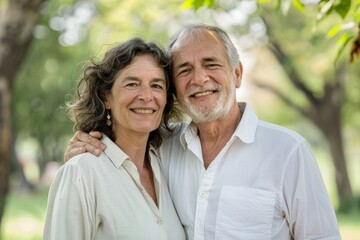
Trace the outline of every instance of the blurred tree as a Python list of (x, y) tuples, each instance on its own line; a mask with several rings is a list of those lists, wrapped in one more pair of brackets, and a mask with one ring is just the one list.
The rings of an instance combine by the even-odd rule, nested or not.
[[(339, 62), (336, 66), (324, 56), (319, 57), (320, 52), (327, 53), (331, 52), (324, 47), (330, 48), (333, 43), (323, 41), (325, 35), (322, 33), (312, 34), (309, 30), (309, 25), (306, 21), (298, 20), (302, 17), (294, 17), (295, 13), (294, 11), (291, 16), (283, 17), (280, 15), (276, 17), (264, 14), (263, 18), (266, 22), (269, 39), (269, 48), (283, 69), (287, 77), (294, 90), (301, 94), (304, 102), (295, 101), (294, 94), (283, 90), (268, 81), (257, 81), (256, 85), (272, 92), (292, 109), (305, 118), (310, 120), (321, 132), (327, 141), (334, 166), (336, 187), (339, 199), (339, 210), (346, 210), (351, 206), (353, 199), (352, 191), (348, 173), (345, 155), (342, 126), (342, 110), (344, 105), (345, 87), (347, 76), (347, 67), (343, 58), (338, 60)], [(290, 31), (286, 31), (285, 25), (290, 26), (295, 29), (297, 33)], [(323, 64), (317, 70), (315, 64)], [(306, 42), (301, 45), (301, 41)], [(348, 79), (352, 81), (356, 79)]]
[[(179, 8), (180, 2), (170, 4), (165, 1), (158, 1), (155, 5), (150, 2), (145, 2), (141, 0), (119, 2), (114, 0), (100, 1), (85, 0), (79, 1), (71, 0), (52, 0), (42, 7), (42, 17), (34, 32), (35, 40), (19, 72), (14, 88), (14, 100), (12, 104), (15, 134), (19, 142), (27, 138), (35, 139), (39, 146), (36, 160), (39, 166), (40, 175), (42, 174), (45, 166), (49, 161), (63, 161), (63, 151), (71, 135), (71, 124), (66, 115), (65, 109), (61, 107), (75, 88), (76, 80), (81, 74), (83, 65), (87, 64), (90, 58), (99, 58), (110, 47), (115, 43), (122, 41), (132, 36), (140, 36), (163, 44), (168, 40), (167, 27), (167, 20), (173, 16), (168, 15), (168, 11), (181, 12)], [(142, 11), (138, 11), (140, 6), (144, 7)]]
[[(91, 0), (51, 0), (42, 5), (41, 12), (41, 20), (35, 27), (33, 32), (35, 40), (18, 72), (13, 88), (12, 113), (16, 140), (20, 141), (28, 137), (35, 139), (39, 146), (37, 160), (41, 172), (48, 161), (62, 161), (64, 148), (71, 135), (71, 125), (63, 108), (66, 97), (75, 87), (75, 81), (81, 73), (82, 67), (91, 56), (98, 57), (116, 42), (122, 41), (131, 36), (138, 36), (157, 41), (161, 44), (167, 43), (169, 35), (181, 25), (193, 21), (186, 12), (182, 12), (179, 7), (182, 0), (171, 1), (161, 0), (155, 2), (139, 0), (128, 1), (106, 0), (99, 1)], [(0, 118), (7, 115), (0, 114)], [(1, 179), (4, 176), (0, 172)]]
[[(83, 66), (88, 63), (89, 58), (99, 58), (109, 48), (114, 44), (133, 36), (138, 36), (155, 41), (163, 45), (168, 39), (169, 19), (181, 11), (179, 7), (181, 2), (168, 3), (164, 1), (159, 1), (155, 4), (141, 0), (127, 1), (118, 1), (112, 0), (100, 1), (84, 0), (80, 1), (72, 0), (52, 0), (42, 7), (42, 17), (34, 32), (35, 40), (19, 72), (14, 88), (14, 100), (12, 105), (15, 135), (19, 142), (27, 138), (35, 139), (39, 146), (36, 158), (41, 176), (46, 164), (50, 161), (57, 161), (62, 162), (64, 149), (72, 133), (71, 128), (72, 123), (68, 119), (63, 107), (75, 88), (77, 78), (81, 75)], [(174, 15), (169, 15), (170, 10)], [(138, 7), (142, 6), (141, 12)]]
[[(57, 161), (62, 162), (64, 147), (71, 134), (71, 122), (67, 119), (64, 107), (67, 96), (75, 86), (75, 79), (80, 73), (84, 59), (88, 59), (91, 53), (89, 43), (86, 38), (87, 34), (88, 24), (91, 20), (91, 17), (81, 24), (78, 24), (82, 16), (79, 16), (71, 22), (66, 22), (71, 20), (79, 9), (85, 7), (80, 5), (78, 1), (70, 4), (63, 1), (53, 1), (44, 5), (41, 13), (42, 17), (35, 29), (34, 33), (35, 39), (19, 72), (14, 87), (14, 100), (12, 104), (14, 124), (14, 130), (18, 143), (27, 139), (34, 139), (38, 146), (35, 158), (39, 168), (39, 177), (41, 178), (47, 163), (51, 161)], [(65, 25), (73, 27), (71, 30), (65, 29)], [(86, 16), (91, 16), (95, 13), (91, 12)], [(84, 0), (80, 3), (85, 4)], [(87, 11), (83, 9), (80, 11)]]
[(1, 8), (0, 21), (0, 136), (1, 140), (0, 147), (0, 153), (1, 157), (0, 162), (0, 228), (1, 226), (1, 220), (4, 209), (6, 196), (8, 192), (9, 175), (10, 167), (10, 154), (12, 134), (11, 135), (12, 124), (10, 107), (12, 90), (16, 74), (25, 56), (33, 38), (32, 34), (38, 18), (40, 6), (46, 0), (13, 0), (8, 2), (7, 6)]
[[(338, 42), (339, 47), (336, 59), (339, 57), (345, 48), (350, 42), (351, 48), (349, 52), (349, 56), (350, 62), (353, 62), (356, 57), (360, 58), (360, 0), (284, 0), (276, 0), (276, 9), (281, 11), (285, 15), (287, 14), (291, 6), (292, 5), (301, 12), (305, 12), (305, 6), (311, 4), (316, 5), (318, 9), (316, 19), (316, 23), (322, 22), (324, 19), (328, 19), (331, 16), (335, 15), (340, 16), (342, 20), (337, 22), (337, 24), (331, 26), (328, 30), (328, 37), (340, 36)], [(204, 6), (210, 8), (214, 6), (215, 2), (219, 2), (221, 6), (225, 2), (221, 0), (184, 0), (183, 5), (183, 9), (192, 8), (196, 10)], [(262, 5), (272, 2), (267, 0), (252, 0)], [(250, 0), (236, 0), (239, 2), (245, 2)]]

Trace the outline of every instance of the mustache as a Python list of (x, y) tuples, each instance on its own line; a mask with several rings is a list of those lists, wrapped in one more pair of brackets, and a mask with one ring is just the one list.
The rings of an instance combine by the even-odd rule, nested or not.
[(188, 97), (200, 92), (211, 91), (217, 91), (221, 90), (222, 86), (213, 82), (210, 82), (205, 84), (200, 86), (201, 85), (194, 85), (189, 88), (186, 92), (186, 96)]

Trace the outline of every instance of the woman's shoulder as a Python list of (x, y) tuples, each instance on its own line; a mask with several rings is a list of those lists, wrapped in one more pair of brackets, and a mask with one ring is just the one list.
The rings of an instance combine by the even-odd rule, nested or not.
[(59, 170), (59, 174), (63, 175), (65, 174), (69, 176), (67, 177), (75, 178), (75, 179), (81, 176), (91, 175), (93, 171), (98, 171), (104, 165), (106, 161), (104, 158), (103, 154), (98, 157), (90, 153), (86, 152), (73, 157), (62, 166)]
[(71, 158), (64, 166), (74, 166), (82, 168), (88, 167), (93, 165), (97, 163), (100, 159), (100, 158), (104, 158), (101, 156), (96, 156), (91, 153), (87, 152), (85, 152)]

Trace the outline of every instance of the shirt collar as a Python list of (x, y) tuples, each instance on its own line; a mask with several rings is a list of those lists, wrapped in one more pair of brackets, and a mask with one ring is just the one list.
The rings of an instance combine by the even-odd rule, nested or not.
[(125, 160), (129, 160), (129, 156), (120, 149), (109, 137), (104, 134), (102, 134), (103, 136), (101, 140), (106, 146), (106, 148), (104, 152), (117, 169), (118, 168), (122, 165)]
[[(250, 105), (244, 102), (239, 102), (238, 105), (240, 109), (240, 110), (243, 114), (241, 120), (234, 133), (233, 136), (237, 137), (242, 141), (245, 143), (250, 143), (254, 142), (255, 138), (255, 135), (258, 123), (258, 118), (255, 113), (250, 106)], [(194, 122), (191, 122), (190, 124), (184, 127), (180, 135), (180, 141), (184, 149), (186, 149), (188, 136), (196, 137), (198, 134), (198, 130)]]
[[(123, 164), (125, 160), (130, 160), (129, 156), (124, 152), (120, 149), (120, 147), (115, 144), (107, 135), (103, 134), (102, 133), (103, 136), (101, 140), (106, 146), (106, 148), (104, 152), (117, 169), (118, 168)], [(150, 153), (154, 154), (154, 155), (158, 156), (158, 152), (156, 150), (153, 146), (150, 146)]]
[(242, 141), (245, 143), (250, 143), (254, 142), (255, 138), (256, 131), (258, 124), (258, 118), (255, 113), (250, 106), (250, 105), (244, 102), (240, 102), (242, 103), (238, 103), (240, 109), (243, 114), (241, 120), (234, 133), (234, 136), (236, 136)]

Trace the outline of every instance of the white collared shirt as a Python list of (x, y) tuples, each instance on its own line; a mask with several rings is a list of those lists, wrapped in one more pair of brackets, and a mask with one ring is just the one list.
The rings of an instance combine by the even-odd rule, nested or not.
[(315, 159), (305, 139), (298, 134), (285, 128), (259, 120), (249, 106), (241, 105), (243, 113), (241, 121), (233, 135), (226, 145), (206, 170), (204, 166), (200, 141), (197, 135), (197, 127), (193, 124), (181, 123), (181, 130), (165, 141), (160, 149), (163, 170), (168, 181), (170, 193), (181, 221), (185, 228), (187, 236), (190, 240), (195, 240), (270, 239), (286, 240), (291, 239), (340, 239), (335, 213), (324, 184)]
[(158, 204), (158, 208), (153, 200), (141, 184), (139, 175), (135, 165), (130, 161), (128, 156), (115, 144), (105, 135), (101, 141), (107, 146), (105, 152), (99, 157), (86, 153), (76, 156), (59, 169), (49, 192), (48, 206), (43, 240), (88, 240), (92, 239), (111, 240), (125, 239), (138, 240), (167, 240), (171, 239), (184, 240), (185, 234), (171, 200), (164, 177), (161, 171), (157, 156), (154, 149), (150, 149), (151, 166), (153, 171)]

